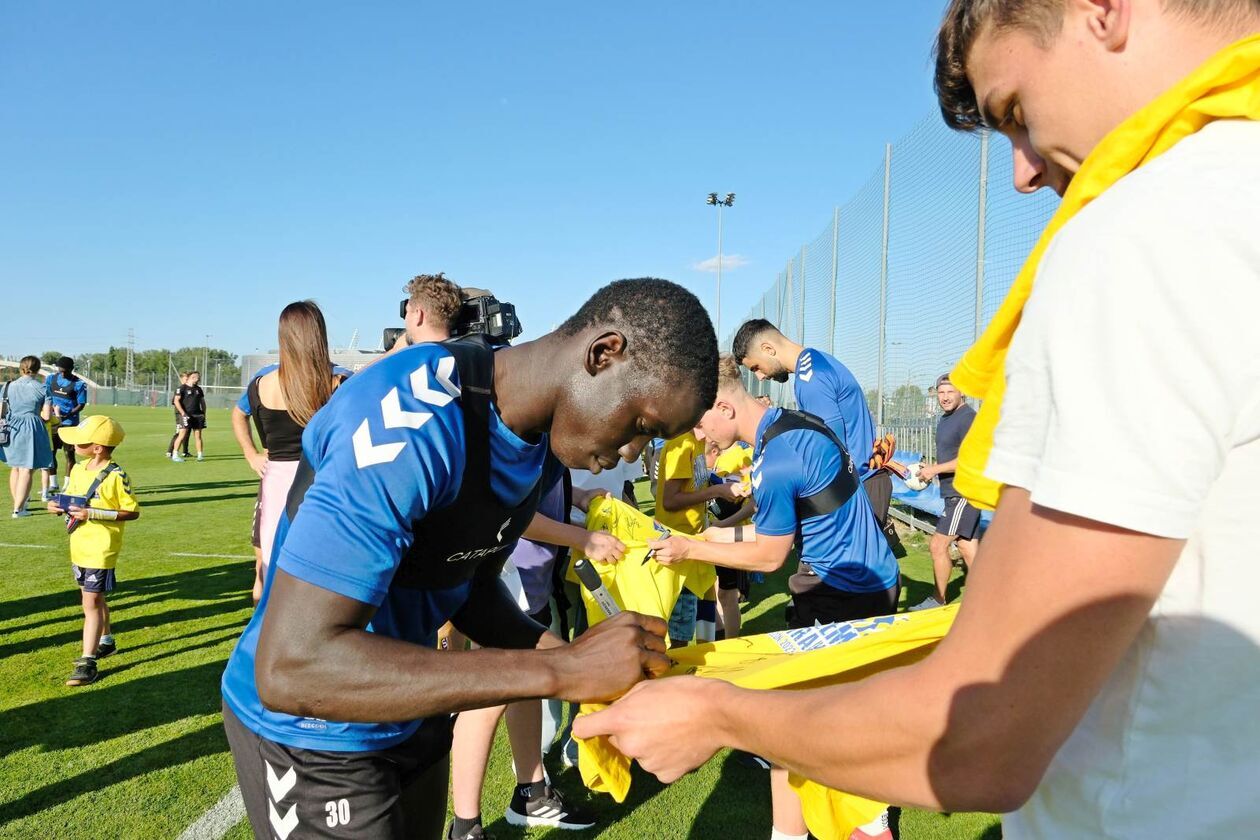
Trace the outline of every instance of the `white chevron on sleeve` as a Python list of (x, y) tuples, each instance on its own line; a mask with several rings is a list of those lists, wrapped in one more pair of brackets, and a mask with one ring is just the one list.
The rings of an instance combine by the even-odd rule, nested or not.
[(751, 485), (754, 489), (759, 489), (762, 483), (762, 475), (758, 473), (752, 476), (750, 481)]
[(410, 375), (410, 381), (412, 392), (415, 398), (435, 407), (442, 407), (448, 405), (461, 391), (452, 383), (449, 378), (454, 368), (454, 357), (447, 357), (439, 361), (435, 371), (435, 377), (443, 390), (439, 390), (431, 387), (427, 365), (422, 365)]
[(422, 411), (409, 411), (402, 409), (398, 389), (394, 387), (381, 401), (382, 414), (385, 429), (405, 428), (418, 429), (434, 416), (430, 412)]
[(373, 465), (392, 462), (405, 447), (406, 442), (397, 442), (374, 445), (371, 438), (369, 427), (369, 421), (364, 419), (352, 437), (353, 447), (357, 466), (361, 469)]
[(448, 356), (438, 361), (435, 373), (435, 377), (444, 390), (452, 397), (458, 397), (461, 392), (460, 387), (454, 384), (451, 379), (455, 368), (455, 358)]
[(299, 823), (296, 805), (291, 806), (285, 816), (281, 818), (274, 804), (268, 800), (270, 824), (280, 840), (287, 840), (288, 836)]
[(296, 784), (297, 778), (295, 768), (291, 766), (283, 776), (278, 776), (269, 761), (265, 760), (267, 784), (273, 800), (278, 804)]

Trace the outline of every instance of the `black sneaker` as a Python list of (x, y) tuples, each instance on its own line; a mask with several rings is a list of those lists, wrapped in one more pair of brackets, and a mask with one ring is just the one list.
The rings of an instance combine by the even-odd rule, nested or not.
[(447, 835), (448, 840), (495, 840), (495, 836), (487, 833), (479, 822), (473, 826), (468, 832), (457, 836), (454, 833), (454, 824), (449, 829)]
[(116, 642), (107, 642), (101, 641), (95, 651), (94, 655), (96, 659), (104, 658), (113, 654), (116, 652), (117, 648)]
[(66, 681), (66, 686), (81, 686), (90, 684), (96, 680), (98, 675), (96, 660), (92, 657), (81, 657), (75, 661), (74, 671)]
[(590, 828), (595, 825), (595, 819), (589, 814), (567, 805), (563, 800), (559, 792), (549, 786), (545, 787), (542, 795), (530, 800), (522, 793), (522, 786), (517, 785), (510, 805), (505, 814), (506, 821), (513, 826), (545, 826), (568, 830), (577, 830)]
[(772, 769), (772, 765), (765, 759), (752, 753), (740, 750), (734, 750), (733, 753), (737, 762), (743, 766), (759, 770), (768, 770)]

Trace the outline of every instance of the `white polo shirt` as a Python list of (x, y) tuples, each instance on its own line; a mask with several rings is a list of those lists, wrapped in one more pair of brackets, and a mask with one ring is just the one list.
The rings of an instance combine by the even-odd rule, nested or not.
[(1025, 488), (1039, 505), (1131, 530), (1187, 541), (1174, 572), (1140, 634), (1053, 762), (1029, 804), (1004, 819), (1005, 837), (1239, 837), (1260, 835), (1260, 557), (1256, 526), (1260, 524), (1260, 122), (1224, 121), (1213, 123), (1122, 180), (1076, 215), (1060, 232), (1043, 258), (1039, 277), (1006, 360), (1007, 390), (986, 475), (1005, 484)]

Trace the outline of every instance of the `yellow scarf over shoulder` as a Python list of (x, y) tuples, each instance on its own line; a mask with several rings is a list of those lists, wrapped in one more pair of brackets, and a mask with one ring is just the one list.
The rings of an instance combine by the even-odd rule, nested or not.
[(1001, 410), (1005, 386), (1004, 372), (1006, 355), (1034, 283), (1039, 264), (1051, 240), (1069, 219), (1127, 174), (1139, 168), (1211, 122), (1220, 119), (1260, 119), (1260, 32), (1228, 46), (1108, 134), (1086, 158), (990, 324), (951, 373), (951, 381), (964, 393), (984, 400), (960, 451), (954, 486), (975, 505), (990, 509), (995, 507), (1002, 486), (984, 476)]

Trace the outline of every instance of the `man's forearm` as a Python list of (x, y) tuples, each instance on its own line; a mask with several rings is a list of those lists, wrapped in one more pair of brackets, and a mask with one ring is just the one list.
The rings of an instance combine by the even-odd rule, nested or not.
[[(905, 679), (907, 675), (895, 670), (851, 685), (800, 691), (751, 691), (726, 685), (713, 693), (712, 712), (727, 745), (765, 757), (769, 761), (828, 787), (896, 804), (939, 810), (943, 809), (942, 798), (958, 800), (941, 790), (934, 759), (950, 707), (949, 697), (925, 696), (926, 680)], [(983, 731), (984, 723), (976, 720), (973, 731)]]
[[(738, 570), (766, 572), (773, 572), (781, 567), (786, 558), (760, 544), (754, 539), (747, 542), (723, 542), (700, 540), (688, 540), (687, 558)], [(756, 536), (754, 532), (749, 536)]]
[[(355, 628), (346, 628), (327, 639), (317, 655), (303, 656), (300, 661), (261, 658), (258, 665), (260, 699), (270, 708), (292, 714), (329, 720), (369, 722), (402, 721), (516, 701), (554, 696), (558, 690), (557, 676), (546, 651), (515, 651), (486, 649), (450, 654)], [(269, 667), (269, 678), (263, 679), (263, 666)]]

